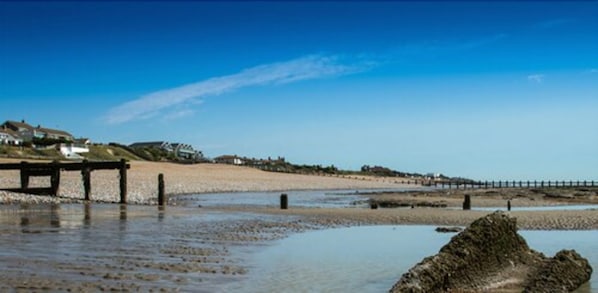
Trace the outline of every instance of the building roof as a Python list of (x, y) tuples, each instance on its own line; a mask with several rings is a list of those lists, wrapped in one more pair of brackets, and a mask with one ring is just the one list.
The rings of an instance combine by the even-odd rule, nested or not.
[(33, 129), (33, 127), (27, 123), (23, 122), (19, 122), (10, 120), (8, 120), (3, 124), (7, 125), (11, 125), (17, 128), (25, 128), (31, 130)]
[(1, 133), (5, 133), (11, 136), (16, 139), (21, 139), (20, 135), (15, 131), (5, 126), (4, 127), (0, 127), (0, 131)]
[(165, 141), (151, 141), (149, 142), (137, 142), (129, 145), (129, 147), (161, 147), (164, 145), (169, 145), (169, 143)]
[(53, 134), (63, 136), (67, 136), (71, 137), (73, 136), (69, 133), (65, 131), (55, 129), (38, 127), (35, 129), (37, 129), (44, 132), (48, 134)]
[(36, 129), (43, 132), (62, 136), (67, 136), (71, 137), (73, 136), (69, 133), (65, 131), (56, 129), (48, 128), (42, 128), (41, 126), (35, 127), (31, 126), (31, 125), (23, 121), (20, 122), (16, 121), (8, 120), (3, 124), (6, 125), (11, 125), (16, 128), (21, 129), (19, 128), (24, 128), (29, 130), (33, 130)]

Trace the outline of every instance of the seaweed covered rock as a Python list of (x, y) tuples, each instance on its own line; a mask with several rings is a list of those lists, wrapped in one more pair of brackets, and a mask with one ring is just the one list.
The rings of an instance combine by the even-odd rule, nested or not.
[(582, 284), (588, 281), (592, 274), (592, 269), (587, 260), (582, 257), (574, 250), (560, 250), (553, 258), (547, 259), (527, 285), (524, 292), (569, 292), (577, 289)]
[[(572, 283), (565, 285), (568, 290), (578, 287), (590, 278), (585, 275), (575, 271), (576, 277), (566, 275), (550, 277), (546, 280), (537, 275), (542, 273), (558, 274), (562, 270), (567, 270), (574, 265), (585, 266), (582, 260), (577, 254), (573, 255), (566, 252), (562, 255), (558, 254), (553, 261), (545, 258), (542, 254), (530, 249), (525, 240), (517, 232), (516, 219), (502, 212), (495, 212), (473, 222), (467, 229), (453, 237), (449, 243), (440, 249), (439, 254), (426, 258), (408, 271), (401, 278), (389, 292), (433, 292), (458, 291), (486, 291), (506, 289), (515, 289), (522, 290), (528, 283), (529, 292), (549, 292), (540, 288), (557, 288), (568, 281)], [(588, 269), (582, 269), (583, 273)]]

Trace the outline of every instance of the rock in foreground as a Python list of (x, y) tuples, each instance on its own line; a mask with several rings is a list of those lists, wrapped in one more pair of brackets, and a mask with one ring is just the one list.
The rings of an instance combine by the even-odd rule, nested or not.
[(389, 292), (430, 292), (465, 291), (521, 290), (525, 288), (525, 292), (565, 292), (573, 290), (589, 280), (592, 270), (588, 262), (573, 251), (561, 251), (553, 258), (546, 258), (541, 254), (530, 249), (525, 241), (517, 232), (516, 219), (501, 212), (496, 212), (475, 221), (465, 230), (452, 238), (450, 242), (442, 248), (437, 255), (428, 257), (404, 274)]

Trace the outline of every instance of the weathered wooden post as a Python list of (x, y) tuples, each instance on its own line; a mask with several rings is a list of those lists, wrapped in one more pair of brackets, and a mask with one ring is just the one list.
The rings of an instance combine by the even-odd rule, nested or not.
[(288, 209), (288, 198), (287, 194), (281, 194), (280, 199), (280, 208), (284, 210)]
[(463, 206), (463, 210), (470, 210), (471, 208), (471, 200), (470, 195), (465, 195), (464, 198)]
[(21, 161), (20, 173), (21, 187), (21, 188), (23, 191), (29, 187), (29, 170), (26, 161)]
[(527, 188), (531, 187), (530, 186), (530, 182), (528, 179), (527, 184)]
[(378, 209), (378, 203), (376, 202), (370, 202), (370, 208), (373, 209)]
[(549, 189), (551, 186), (551, 182), (549, 179), (548, 184)]
[(519, 181), (519, 188), (523, 187), (522, 186), (522, 181)]
[(508, 211), (511, 211), (511, 202), (509, 199), (507, 202), (507, 207)]
[(121, 159), (120, 170), (119, 168), (120, 182), (120, 203), (122, 204), (126, 204), (127, 202), (127, 172), (126, 161), (125, 159)]
[(160, 206), (164, 206), (165, 204), (166, 199), (165, 198), (165, 191), (164, 176), (161, 172), (158, 176), (158, 205)]
[(59, 163), (56, 159), (52, 162), (51, 171), (52, 169), (50, 181), (51, 179), (51, 193), (54, 197), (58, 195), (60, 180), (60, 168)]
[(488, 181), (485, 181), (485, 187), (487, 190), (488, 186)]
[(86, 159), (82, 161), (83, 165), (81, 171), (81, 172), (83, 183), (85, 200), (90, 200), (91, 186), (91, 171), (89, 166), (88, 165), (88, 159), (87, 161)]

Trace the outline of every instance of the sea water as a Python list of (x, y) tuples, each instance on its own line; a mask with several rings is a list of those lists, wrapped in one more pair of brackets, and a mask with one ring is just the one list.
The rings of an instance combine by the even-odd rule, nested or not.
[[(436, 254), (455, 234), (437, 233), (434, 226), (373, 226), (332, 229), (293, 235), (255, 253), (249, 261), (249, 273), (243, 281), (227, 285), (222, 291), (237, 290), (245, 292), (387, 292), (402, 275), (425, 257)], [(589, 260), (594, 270), (598, 269), (598, 231), (519, 231), (530, 247), (551, 257), (562, 249), (573, 249)], [(598, 292), (598, 277), (594, 276), (589, 283), (580, 288), (579, 292)]]

